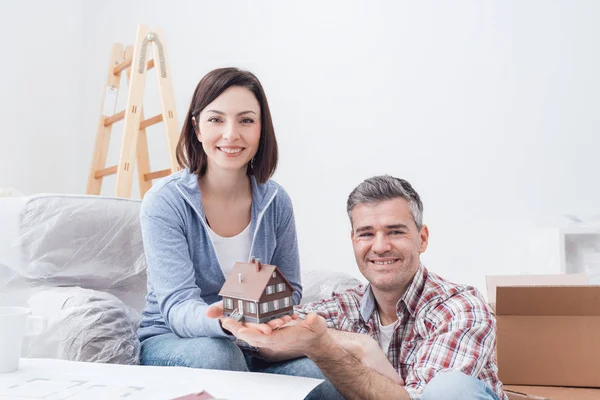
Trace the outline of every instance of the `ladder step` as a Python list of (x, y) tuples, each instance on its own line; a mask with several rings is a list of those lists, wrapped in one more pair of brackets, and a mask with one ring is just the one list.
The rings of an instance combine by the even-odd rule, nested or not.
[(165, 177), (171, 174), (171, 170), (170, 168), (168, 169), (162, 170), (145, 174), (144, 175), (144, 180), (148, 181), (151, 180), (159, 178)]
[[(130, 58), (117, 65), (113, 68), (113, 73), (114, 75), (118, 75), (125, 69), (130, 67), (132, 63), (132, 59)], [(147, 66), (147, 70), (153, 69), (154, 65), (154, 61), (153, 59), (148, 61)]]
[(163, 117), (162, 113), (147, 119), (140, 122), (140, 128), (138, 129), (142, 130), (148, 127), (156, 124), (162, 121), (163, 121)]
[(132, 59), (130, 58), (117, 65), (113, 68), (113, 75), (119, 75), (122, 71), (131, 66), (132, 62)]
[[(140, 122), (140, 130), (144, 129), (148, 127), (156, 124), (164, 120), (162, 114), (159, 114), (155, 116)], [(107, 127), (125, 118), (125, 110), (124, 110), (110, 117), (105, 117), (104, 126)]]
[(110, 167), (95, 171), (95, 179), (98, 179), (109, 175), (116, 174), (118, 169), (118, 166), (117, 165)]
[(125, 115), (125, 110), (122, 110), (122, 111), (109, 117), (105, 117), (104, 122), (104, 126), (107, 127), (113, 124), (114, 123), (119, 121), (123, 119)]

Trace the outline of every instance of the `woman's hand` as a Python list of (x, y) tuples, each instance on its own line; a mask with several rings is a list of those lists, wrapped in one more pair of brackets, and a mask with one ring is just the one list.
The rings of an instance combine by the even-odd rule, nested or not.
[(254, 329), (266, 335), (271, 334), (275, 330), (281, 327), (287, 323), (298, 318), (295, 314), (291, 316), (287, 315), (280, 318), (273, 319), (265, 323), (245, 323), (239, 322), (231, 318), (225, 316), (224, 313), (223, 302), (219, 301), (209, 306), (205, 314), (210, 318), (219, 319), (223, 328), (238, 338), (239, 330), (243, 328), (249, 328)]

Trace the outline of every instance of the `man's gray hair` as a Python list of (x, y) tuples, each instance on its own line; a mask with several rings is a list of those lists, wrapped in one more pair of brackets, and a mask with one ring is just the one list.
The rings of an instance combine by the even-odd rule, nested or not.
[(418, 230), (420, 230), (423, 224), (423, 205), (419, 195), (413, 188), (410, 183), (405, 180), (386, 175), (375, 176), (365, 180), (354, 189), (350, 194), (347, 201), (347, 212), (352, 225), (352, 210), (359, 204), (376, 204), (381, 202), (398, 198), (403, 198), (408, 202), (408, 206)]

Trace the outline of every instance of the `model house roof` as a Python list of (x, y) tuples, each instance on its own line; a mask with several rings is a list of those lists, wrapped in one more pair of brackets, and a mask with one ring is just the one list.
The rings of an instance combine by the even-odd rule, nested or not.
[(283, 278), (286, 284), (293, 290), (293, 288), (289, 282), (280, 272), (276, 266), (261, 263), (259, 261), (247, 263), (237, 262), (228, 276), (224, 285), (218, 295), (224, 297), (230, 297), (258, 302), (264, 293), (274, 272)]

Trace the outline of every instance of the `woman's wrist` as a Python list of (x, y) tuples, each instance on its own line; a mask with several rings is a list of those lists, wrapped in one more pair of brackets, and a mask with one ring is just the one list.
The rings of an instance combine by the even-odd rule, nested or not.
[(234, 336), (233, 333), (223, 327), (222, 320), (221, 318), (218, 319), (219, 323), (219, 324), (224, 333), (230, 336)]

